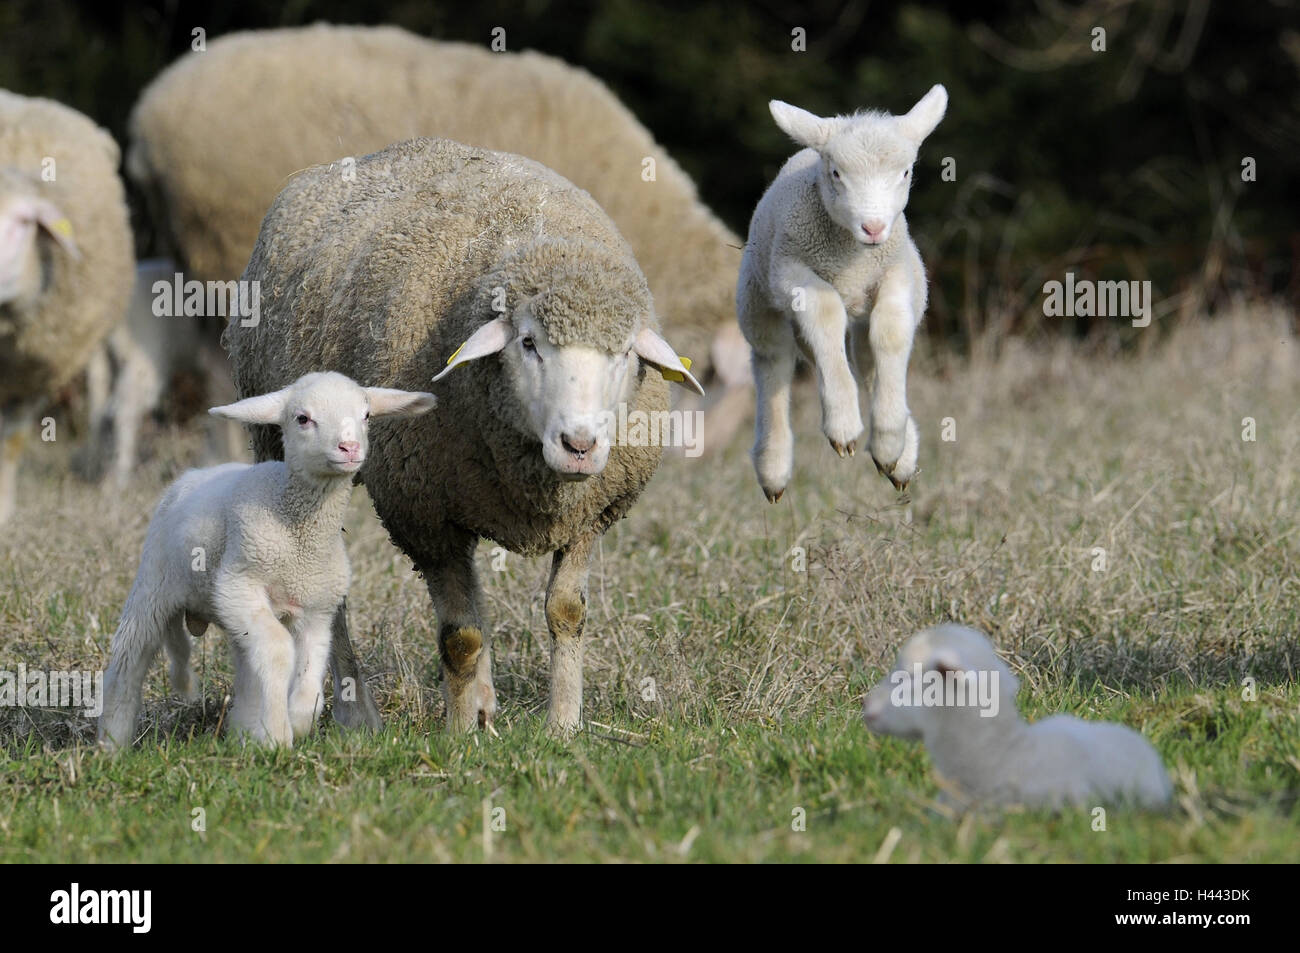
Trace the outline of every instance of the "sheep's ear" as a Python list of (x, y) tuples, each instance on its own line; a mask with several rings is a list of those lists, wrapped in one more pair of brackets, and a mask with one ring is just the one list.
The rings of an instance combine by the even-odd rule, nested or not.
[(252, 397), (227, 405), (210, 408), (209, 414), (235, 420), (250, 424), (279, 424), (281, 420), (288, 398), (288, 387), (273, 393)]
[[(73, 229), (70, 219), (54, 204), (46, 200), (33, 197), (25, 197), (10, 203), (0, 215), (0, 235), (22, 237), (33, 222), (45, 231), (72, 259), (79, 260), (81, 255), (73, 237)], [(8, 254), (11, 258), (17, 249), (0, 249), (0, 254)]]
[(408, 417), (421, 415), (433, 409), (437, 403), (436, 396), (427, 392), (418, 392), (396, 389), (373, 387), (366, 387), (364, 390), (368, 398), (371, 417), (394, 416)]
[(488, 355), (500, 352), (513, 338), (515, 334), (513, 323), (509, 317), (503, 315), (484, 325), (474, 332), (450, 357), (445, 368), (431, 380), (437, 382), (457, 366)]
[(834, 126), (833, 120), (819, 117), (812, 113), (778, 100), (772, 100), (769, 104), (770, 111), (777, 125), (796, 142), (803, 146), (815, 149), (821, 149), (829, 139)]
[(641, 328), (634, 341), (633, 350), (643, 361), (658, 368), (666, 380), (682, 384), (701, 396), (705, 395), (703, 388), (690, 372), (691, 361), (687, 358), (679, 357), (671, 346), (659, 335), (649, 328)]
[(903, 134), (918, 144), (933, 131), (945, 114), (948, 98), (944, 85), (935, 84), (910, 111), (899, 119)]

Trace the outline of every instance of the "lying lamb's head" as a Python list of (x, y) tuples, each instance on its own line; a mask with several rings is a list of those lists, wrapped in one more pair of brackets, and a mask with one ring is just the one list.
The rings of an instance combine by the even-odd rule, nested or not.
[(41, 243), (47, 241), (74, 259), (81, 257), (73, 239), (71, 221), (57, 206), (40, 196), (36, 186), (25, 176), (10, 169), (0, 169), (0, 305), (15, 301), (32, 301), (39, 295), (43, 282), (41, 259)]
[(509, 310), (479, 327), (452, 356), (434, 381), (440, 380), (459, 365), (499, 353), (504, 376), (522, 413), (510, 421), (522, 432), (539, 441), (545, 463), (565, 480), (582, 480), (602, 472), (608, 460), (620, 404), (633, 401), (642, 362), (701, 394), (703, 390), (673, 348), (644, 322), (652, 310), (652, 302), (639, 269), (631, 276), (627, 259), (591, 245), (555, 244), (534, 257), (530, 275), (540, 274), (539, 262), (545, 262), (546, 287), (539, 289), (535, 281), (511, 283), (508, 278), (488, 277), (503, 292), (496, 299)]
[(273, 393), (248, 398), (229, 405), (211, 408), (208, 413), (250, 424), (277, 425), (283, 430), (284, 460), (293, 472), (320, 479), (353, 474), (362, 467), (368, 451), (368, 422), (372, 417), (422, 415), (436, 406), (436, 398), (429, 393), (373, 387), (362, 387), (346, 376), (332, 371), (307, 374), (288, 386)]
[(869, 692), (864, 703), (864, 722), (873, 732), (917, 740), (945, 721), (997, 716), (1016, 717), (1015, 701), (1019, 683), (985, 636), (972, 628), (950, 623), (920, 631), (902, 646), (893, 671)]
[(830, 218), (867, 246), (886, 242), (909, 197), (912, 169), (920, 144), (942, 119), (948, 102), (945, 87), (936, 84), (908, 113), (900, 117), (878, 112), (823, 118), (775, 99), (769, 105), (777, 125), (798, 143), (819, 153), (818, 183), (823, 203)]

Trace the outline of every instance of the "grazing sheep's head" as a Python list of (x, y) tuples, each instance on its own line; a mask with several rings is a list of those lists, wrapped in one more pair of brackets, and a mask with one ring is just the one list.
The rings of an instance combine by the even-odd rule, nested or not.
[(40, 294), (44, 281), (42, 270), (41, 243), (47, 239), (62, 252), (77, 260), (80, 255), (73, 239), (71, 222), (57, 206), (38, 195), (36, 187), (25, 176), (4, 168), (0, 173), (0, 305), (16, 301), (30, 302)]
[(915, 740), (953, 719), (995, 718), (1000, 712), (1014, 717), (1018, 680), (997, 655), (987, 637), (975, 630), (955, 624), (943, 624), (917, 633), (902, 646), (893, 671), (867, 694), (863, 710), (865, 724), (874, 732)]
[(546, 274), (546, 287), (539, 289), (535, 281), (512, 283), (501, 276), (489, 276), (484, 285), (504, 292), (495, 301), (516, 302), (513, 308), (479, 327), (454, 354), (433, 381), (438, 381), (460, 365), (490, 355), (499, 355), (505, 379), (521, 412), (509, 420), (522, 433), (540, 442), (544, 463), (565, 480), (582, 480), (601, 473), (608, 460), (620, 404), (633, 401), (643, 362), (701, 394), (703, 390), (671, 346), (644, 322), (653, 306), (640, 271), (631, 274), (627, 259), (591, 245), (540, 243), (547, 247), (530, 249), (534, 267), (520, 270), (531, 275)]
[(433, 394), (375, 387), (362, 387), (344, 375), (333, 372), (317, 372), (305, 375), (286, 387), (273, 393), (248, 398), (229, 405), (211, 408), (208, 413), (250, 424), (277, 425), (282, 428), (285, 462), (293, 472), (317, 479), (351, 475), (361, 468), (368, 453), (368, 423), (371, 418), (385, 416), (416, 416), (426, 413), (437, 404)]
[(920, 144), (942, 119), (948, 102), (945, 87), (936, 84), (906, 115), (898, 116), (875, 112), (824, 118), (775, 99), (769, 105), (777, 125), (799, 144), (817, 151), (821, 160), (818, 175), (819, 190), (828, 216), (866, 246), (885, 243), (909, 196), (912, 169)]

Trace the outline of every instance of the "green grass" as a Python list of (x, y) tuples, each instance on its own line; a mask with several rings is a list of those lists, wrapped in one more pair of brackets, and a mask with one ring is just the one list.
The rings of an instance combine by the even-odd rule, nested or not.
[[(93, 724), (70, 712), (0, 709), (0, 859), (12, 861), (760, 861), (1293, 861), (1300, 859), (1300, 520), (1300, 358), (1287, 315), (1253, 311), (1183, 328), (1139, 357), (1116, 359), (1061, 342), (1034, 349), (1009, 341), (999, 354), (962, 362), (921, 351), (914, 360), (910, 399), (923, 435), (922, 472), (909, 497), (899, 498), (863, 457), (839, 461), (819, 435), (815, 391), (800, 389), (796, 478), (781, 505), (767, 506), (751, 475), (745, 435), (702, 460), (669, 459), (627, 520), (608, 533), (593, 564), (589, 603), (584, 734), (562, 746), (541, 732), (549, 664), (542, 598), (548, 561), (508, 557), (496, 572), (489, 543), (478, 554), (492, 632), (499, 733), (450, 738), (442, 733), (435, 623), (424, 591), (358, 491), (348, 519), (353, 633), (388, 726), (380, 736), (346, 735), (329, 722), (294, 751), (256, 751), (218, 734), (231, 677), (221, 637), (210, 634), (197, 649), (205, 702), (187, 707), (168, 696), (162, 664), (149, 677), (139, 745), (113, 759), (93, 750)], [(1021, 680), (1020, 707), (1032, 719), (1059, 711), (1128, 723), (1156, 744), (1175, 781), (1176, 803), (1166, 815), (1112, 809), (1099, 832), (1089, 811), (950, 816), (921, 747), (868, 734), (858, 717), (862, 697), (912, 631), (947, 618), (987, 630)], [(36, 445), (22, 474), (19, 518), (0, 537), (0, 668), (102, 669), (154, 500), (199, 446), (196, 434), (162, 430), (135, 485), (107, 495), (70, 477), (65, 445)], [(504, 810), (504, 830), (483, 833), (485, 808)], [(940, 441), (940, 420), (955, 417), (958, 441)], [(1258, 441), (1241, 441), (1242, 417), (1257, 419)], [(206, 831), (191, 830), (194, 809), (205, 811)], [(792, 830), (795, 809), (806, 811), (806, 830)]]

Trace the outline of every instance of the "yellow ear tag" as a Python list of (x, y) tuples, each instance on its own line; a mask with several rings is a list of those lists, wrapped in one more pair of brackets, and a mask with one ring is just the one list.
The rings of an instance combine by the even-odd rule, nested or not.
[(468, 342), (468, 341), (462, 343), (448, 359), (446, 363), (448, 365), (452, 364)]
[(55, 232), (65, 237), (72, 238), (73, 229), (72, 224), (68, 218), (64, 217), (57, 220), (50, 224), (50, 229)]
[[(679, 383), (684, 383), (685, 377), (681, 372), (667, 369), (661, 368), (661, 376), (667, 381)], [(688, 371), (692, 365), (691, 358), (683, 357), (678, 357), (682, 364)]]

